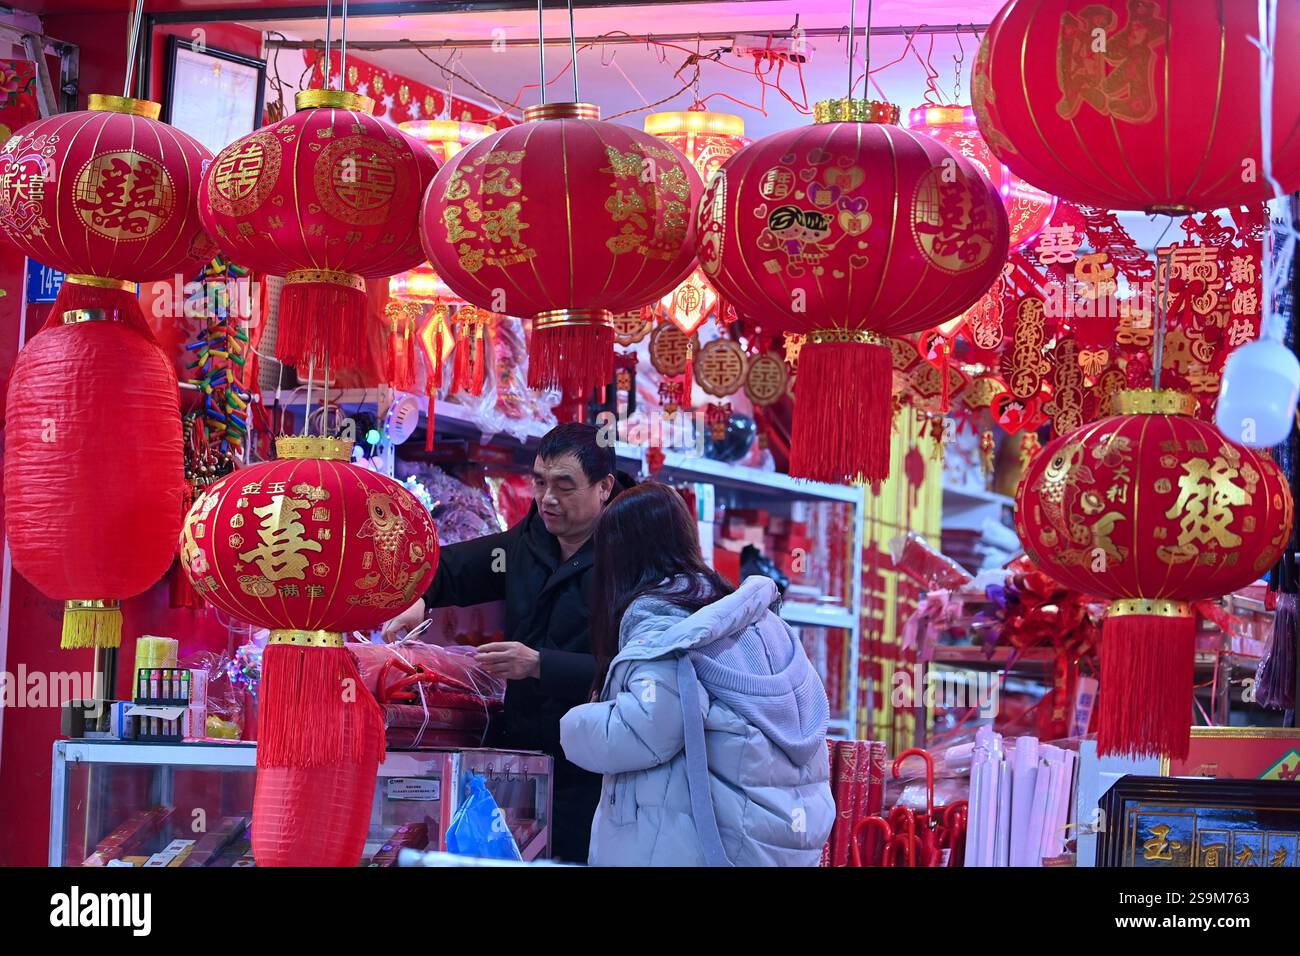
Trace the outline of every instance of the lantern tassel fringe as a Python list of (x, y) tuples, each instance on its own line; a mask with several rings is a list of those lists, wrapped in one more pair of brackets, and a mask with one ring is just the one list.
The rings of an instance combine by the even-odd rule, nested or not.
[(64, 610), (60, 647), (65, 650), (89, 648), (120, 648), (122, 629), (122, 616), (119, 608), (80, 608)]
[(584, 401), (596, 387), (611, 380), (614, 373), (614, 330), (608, 325), (562, 326), (534, 330), (530, 344), (528, 386), (533, 389), (559, 388), (566, 396), (577, 395)]
[(1189, 750), (1195, 659), (1196, 618), (1129, 615), (1105, 619), (1102, 637), (1098, 740), (1098, 753), (1185, 758)]
[(892, 381), (892, 355), (889, 347), (863, 342), (808, 342), (801, 347), (791, 441), (790, 474), (795, 477), (830, 483), (875, 482), (888, 478), (892, 421), (890, 386)]
[(269, 644), (264, 651), (257, 761), (259, 767), (309, 767), (381, 759), (385, 748), (385, 734), (381, 709), (363, 683), (352, 654), (346, 647), (306, 647), (287, 644)]
[(313, 362), (323, 368), (327, 359), (333, 369), (344, 370), (358, 367), (366, 348), (367, 297), (365, 291), (332, 283), (291, 282), (285, 284), (281, 295), (277, 325), (276, 355), (282, 361), (301, 369)]

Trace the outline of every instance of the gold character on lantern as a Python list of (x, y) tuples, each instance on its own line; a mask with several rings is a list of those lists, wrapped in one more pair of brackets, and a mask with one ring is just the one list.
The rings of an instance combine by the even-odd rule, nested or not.
[(254, 562), (266, 580), (276, 581), (288, 578), (303, 578), (309, 562), (304, 552), (321, 552), (320, 542), (305, 537), (305, 529), (298, 514), (309, 506), (308, 500), (276, 495), (269, 504), (252, 509), (261, 520), (258, 533), (261, 543), (258, 547), (239, 555), (241, 560)]
[[(1153, 0), (1129, 0), (1127, 7), (1128, 21), (1122, 29), (1116, 30), (1118, 14), (1100, 3), (1062, 14), (1057, 53), (1057, 81), (1062, 95), (1056, 107), (1057, 113), (1065, 120), (1072, 120), (1085, 102), (1102, 115), (1135, 124), (1149, 122), (1156, 114), (1155, 78), (1156, 48), (1164, 43), (1167, 22), (1157, 16), (1159, 5)], [(1097, 29), (1105, 32), (1105, 43), (1098, 49), (1095, 39)]]
[(1206, 458), (1193, 458), (1182, 463), (1183, 474), (1178, 478), (1178, 497), (1164, 515), (1168, 518), (1181, 517), (1176, 547), (1160, 547), (1157, 554), (1168, 564), (1184, 563), (1194, 557), (1198, 550), (1196, 545), (1232, 548), (1239, 546), (1242, 539), (1228, 529), (1233, 519), (1232, 506), (1250, 504), (1251, 497), (1245, 488), (1234, 483), (1240, 471), (1221, 456), (1216, 456), (1212, 464)]

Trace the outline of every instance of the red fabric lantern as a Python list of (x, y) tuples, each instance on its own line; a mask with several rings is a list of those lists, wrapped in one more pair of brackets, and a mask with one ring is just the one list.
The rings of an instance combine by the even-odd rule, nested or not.
[(1008, 215), (1010, 249), (1017, 249), (1032, 241), (1049, 221), (1056, 207), (1056, 198), (1012, 173), (1006, 166), (999, 162), (978, 130), (973, 109), (967, 106), (923, 106), (909, 112), (909, 127), (932, 136), (955, 153), (967, 159), (986, 176), (998, 191)]
[(291, 437), (276, 439), (280, 459), (241, 469), (213, 484), (194, 504), (185, 520), (180, 559), (195, 588), (214, 607), (272, 631), (264, 656), (253, 835), (254, 854), (259, 865), (356, 865), (365, 840), (376, 772), (384, 751), (383, 719), (375, 700), (365, 692), (353, 658), (343, 642), (347, 632), (374, 628), (413, 602), (431, 582), (439, 555), (435, 529), (427, 510), (402, 486), (389, 477), (349, 464), (352, 442), (323, 438)]
[(635, 129), (599, 121), (599, 109), (589, 104), (555, 103), (526, 109), (523, 123), (469, 144), (443, 167), (424, 198), (422, 232), (426, 252), (436, 271), (459, 296), (487, 311), (533, 319), (529, 372), (530, 388), (560, 387), (567, 396), (584, 395), (613, 377), (613, 331), (610, 314), (639, 309), (666, 294), (691, 272), (693, 253), (693, 211), (701, 192), (700, 179), (684, 156), (654, 137)]
[(1082, 592), (1113, 599), (1103, 629), (1099, 743), (1100, 752), (1186, 756), (1190, 735), (1196, 620), (1191, 602), (1216, 597), (1250, 583), (1270, 568), (1282, 553), (1292, 528), (1293, 506), (1287, 482), (1270, 457), (1230, 444), (1212, 425), (1190, 416), (1197, 406), (1193, 396), (1170, 391), (1122, 390), (1115, 398), (1120, 414), (1087, 425), (1050, 443), (1034, 458), (1016, 491), (1016, 526), (1027, 553), (1049, 575)]
[(817, 124), (768, 136), (737, 152), (711, 179), (698, 215), (698, 255), (703, 271), (744, 316), (769, 330), (802, 333), (808, 337), (800, 352), (790, 470), (797, 477), (836, 482), (884, 479), (889, 467), (891, 353), (883, 339), (935, 326), (970, 307), (996, 281), (1007, 255), (1007, 216), (992, 186), (969, 161), (950, 152), (933, 138), (898, 128), (896, 106), (858, 101), (830, 101), (816, 105)]
[(172, 279), (178, 272), (186, 279), (216, 253), (200, 222), (197, 207), (198, 184), (212, 155), (196, 140), (176, 128), (157, 121), (161, 105), (148, 101), (96, 94), (89, 97), (89, 110), (50, 116), (20, 129), (0, 151), (0, 227), (28, 257), (67, 274), (52, 313), (81, 309), (122, 310), (127, 321), (141, 327), (145, 324), (136, 299), (136, 283)]
[(345, 90), (306, 90), (295, 96), (296, 114), (231, 143), (217, 155), (203, 181), (199, 205), (204, 224), (224, 253), (269, 274), (284, 274), (286, 281), (279, 305), (277, 356), (302, 368), (312, 361), (339, 369), (356, 368), (363, 353), (367, 304), (364, 280), (386, 277), (417, 266), (423, 259), (417, 231), (419, 198), (438, 167), (430, 150), (372, 116), (373, 100)]
[[(1107, 208), (1176, 213), (1258, 203), (1274, 193), (1263, 174), (1260, 120), (1260, 52), (1251, 39), (1259, 34), (1257, 4), (1206, 0), (1014, 0), (1003, 8), (983, 38), (972, 78), (972, 98), (980, 130), (997, 157), (1028, 182), (1070, 201)], [(1273, 172), (1286, 193), (1300, 187), (1300, 89), (1279, 70), (1273, 92)], [(1285, 65), (1300, 58), (1300, 1), (1279, 0), (1275, 61)]]
[(120, 600), (144, 592), (164, 575), (173, 559), (183, 513), (184, 476), (178, 389), (173, 365), (149, 335), (114, 319), (106, 310), (70, 310), (56, 315), (18, 354), (8, 388), (4, 480), (6, 533), (15, 569), (45, 595), (65, 602), (62, 647), (119, 647), (121, 631)]

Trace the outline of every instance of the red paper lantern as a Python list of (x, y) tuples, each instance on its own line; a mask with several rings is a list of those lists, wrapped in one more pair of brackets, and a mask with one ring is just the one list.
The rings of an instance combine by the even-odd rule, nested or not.
[(790, 469), (791, 475), (823, 481), (882, 480), (889, 472), (891, 353), (883, 338), (933, 327), (970, 307), (996, 281), (1007, 255), (1007, 218), (996, 192), (973, 165), (932, 138), (896, 127), (897, 108), (880, 102), (830, 101), (816, 105), (817, 124), (768, 136), (739, 151), (720, 168), (708, 185), (699, 213), (698, 256), (704, 272), (745, 317), (768, 329), (806, 334), (800, 354)]
[(231, 143), (217, 155), (203, 181), (199, 204), (204, 224), (225, 254), (270, 274), (284, 274), (286, 281), (279, 305), (277, 356), (297, 366), (330, 363), (333, 368), (356, 368), (363, 353), (367, 304), (365, 280), (385, 277), (416, 267), (423, 259), (418, 236), (418, 200), (438, 167), (430, 150), (372, 116), (373, 100), (345, 90), (308, 90), (297, 93), (295, 114)]
[(1016, 526), (1027, 553), (1047, 574), (1076, 589), (1113, 600), (1103, 628), (1099, 747), (1102, 752), (1186, 756), (1192, 717), (1195, 617), (1191, 602), (1217, 597), (1250, 583), (1270, 568), (1282, 554), (1292, 527), (1293, 503), (1286, 480), (1270, 458), (1231, 444), (1210, 424), (1190, 416), (1197, 406), (1191, 395), (1168, 391), (1134, 390), (1117, 393), (1119, 414), (1087, 425), (1050, 443), (1034, 458), (1016, 490)]
[(1008, 216), (1010, 249), (1017, 249), (1032, 241), (1049, 221), (1056, 207), (1056, 198), (1013, 174), (1006, 166), (999, 162), (978, 130), (973, 109), (967, 106), (923, 106), (909, 112), (909, 127), (932, 136), (955, 153), (967, 159), (986, 176), (998, 191)]
[(384, 751), (383, 719), (376, 702), (365, 690), (344, 639), (348, 631), (372, 629), (415, 601), (433, 579), (439, 552), (435, 529), (427, 510), (402, 486), (386, 476), (349, 464), (352, 442), (324, 438), (284, 437), (277, 439), (278, 460), (241, 469), (216, 482), (196, 501), (185, 520), (180, 559), (194, 587), (214, 607), (272, 631), (263, 659), (253, 846), (258, 865), (356, 865), (364, 845), (376, 772)]
[(60, 312), (19, 352), (8, 387), (4, 479), (6, 533), (15, 569), (46, 596), (65, 602), (62, 647), (117, 647), (121, 642), (120, 600), (146, 591), (165, 574), (173, 559), (183, 512), (183, 454), (177, 382), (172, 364), (149, 335), (114, 319), (107, 310)]
[(199, 220), (197, 202), (200, 179), (212, 155), (196, 140), (176, 128), (157, 121), (161, 105), (149, 101), (96, 94), (89, 97), (89, 110), (56, 115), (24, 126), (0, 150), (0, 228), (28, 257), (67, 274), (53, 311), (56, 316), (65, 311), (97, 308), (124, 310), (127, 321), (143, 327), (136, 296), (136, 283), (172, 279), (178, 272), (187, 278), (216, 253)]
[(583, 394), (613, 378), (613, 331), (610, 314), (639, 309), (666, 294), (691, 272), (693, 252), (693, 211), (702, 191), (699, 178), (686, 158), (656, 138), (633, 128), (599, 121), (599, 110), (590, 104), (554, 103), (525, 109), (524, 122), (468, 145), (443, 167), (425, 196), (421, 230), (427, 255), (440, 276), (463, 299), (488, 311), (533, 319), (528, 385), (534, 388), (559, 387), (568, 395)]
[[(1014, 0), (1003, 8), (983, 38), (972, 78), (972, 98), (980, 129), (996, 156), (1027, 181), (1069, 201), (1107, 208), (1177, 213), (1256, 203), (1271, 198), (1274, 190), (1263, 174), (1260, 120), (1260, 52), (1251, 39), (1259, 35), (1257, 3), (1196, 0)], [(1286, 193), (1300, 186), (1300, 87), (1286, 80), (1280, 65), (1273, 91), (1273, 172)], [(1300, 1), (1279, 0), (1276, 63), (1293, 64), (1300, 55)]]

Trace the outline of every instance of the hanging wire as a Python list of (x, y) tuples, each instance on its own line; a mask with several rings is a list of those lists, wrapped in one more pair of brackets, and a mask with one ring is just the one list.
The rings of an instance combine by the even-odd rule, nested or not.
[(574, 102), (580, 102), (577, 56), (576, 37), (574, 22), (574, 12), (572, 0), (567, 0), (569, 24), (573, 97)]
[(326, 9), (326, 32), (323, 71), (322, 75), (323, 81), (322, 88), (327, 89), (331, 88), (330, 73), (332, 38), (332, 10), (333, 0), (327, 0)]
[[(873, 6), (873, 0), (868, 0), (866, 23), (864, 34), (864, 76), (869, 77), (870, 73), (870, 42)], [(869, 87), (864, 79), (864, 98), (869, 98)]]
[(134, 14), (130, 21), (130, 32), (128, 40), (128, 50), (125, 79), (122, 94), (124, 98), (131, 96), (131, 87), (135, 72), (138, 46), (143, 12), (143, 0), (136, 0)]
[(847, 98), (852, 99), (854, 88), (854, 63), (856, 16), (856, 0), (850, 0), (850, 17), (848, 35), (847, 55), (848, 59), (848, 83)]
[(309, 357), (309, 366), (306, 387), (306, 396), (304, 406), (303, 436), (308, 436), (308, 427), (311, 411), (311, 394), (312, 380), (314, 376), (314, 356)]
[(340, 68), (339, 87), (340, 91), (346, 89), (347, 32), (348, 26), (348, 0), (342, 0), (341, 7), (341, 17), (342, 21), (341, 34)]
[(955, 37), (959, 47), (959, 54), (954, 57), (954, 74), (953, 103), (958, 104), (962, 103), (961, 86), (962, 68), (964, 64), (964, 45), (962, 44), (960, 32), (956, 32)]
[(546, 88), (547, 82), (545, 62), (545, 43), (543, 9), (544, 0), (538, 0), (538, 18), (539, 82), (540, 102), (543, 106), (547, 103), (546, 95)]
[[(1162, 281), (1161, 245), (1174, 220), (1173, 215), (1168, 215), (1166, 225), (1155, 243), (1153, 253), (1156, 261), (1155, 292), (1155, 337), (1153, 349), (1153, 388), (1159, 391), (1163, 364), (1164, 343), (1167, 327), (1167, 292), (1168, 276), (1166, 272)], [(1172, 251), (1169, 258), (1172, 265)]]

